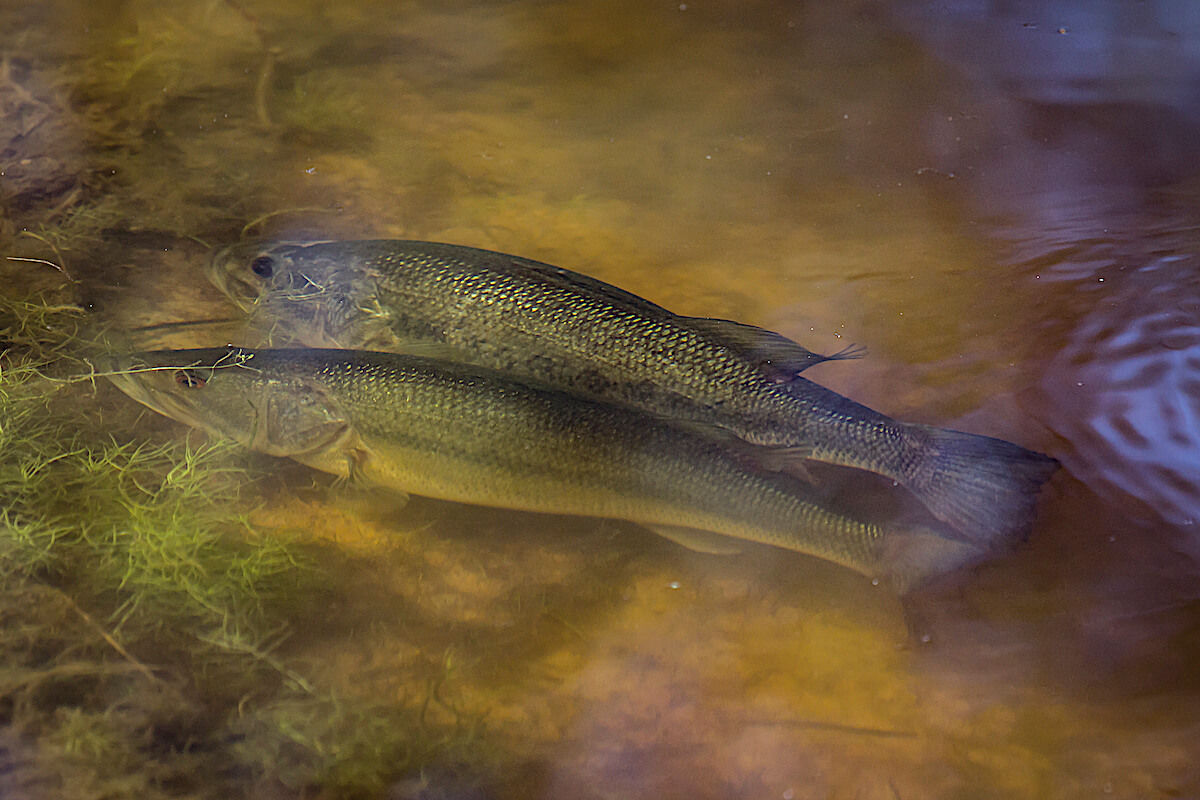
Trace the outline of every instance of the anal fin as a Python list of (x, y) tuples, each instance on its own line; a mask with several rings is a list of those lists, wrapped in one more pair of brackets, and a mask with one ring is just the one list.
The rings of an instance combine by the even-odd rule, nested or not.
[(741, 552), (741, 546), (737, 540), (729, 537), (698, 529), (679, 526), (661, 525), (647, 525), (653, 532), (686, 548), (698, 552), (717, 555), (733, 555)]
[(814, 485), (816, 481), (808, 469), (806, 463), (812, 457), (813, 449), (806, 447), (786, 447), (752, 446), (747, 452), (753, 460), (767, 470), (785, 473)]
[(671, 420), (671, 424), (695, 434), (715, 441), (732, 451), (741, 462), (749, 467), (771, 472), (783, 472), (810, 483), (816, 482), (808, 470), (806, 464), (814, 452), (812, 447), (759, 445), (748, 442), (729, 429), (707, 423), (683, 420)]

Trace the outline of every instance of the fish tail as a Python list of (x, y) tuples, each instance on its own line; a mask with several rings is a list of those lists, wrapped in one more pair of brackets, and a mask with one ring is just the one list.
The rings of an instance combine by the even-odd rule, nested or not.
[(943, 536), (929, 529), (918, 527), (905, 527), (888, 530), (879, 549), (878, 578), (899, 595), (903, 595), (926, 584), (943, 575), (987, 560), (988, 553), (976, 545)]
[(955, 529), (965, 542), (989, 550), (1001, 549), (1026, 536), (1033, 522), (1038, 491), (1059, 466), (1057, 460), (1001, 439), (926, 426), (909, 426), (923, 443), (922, 456), (905, 477), (905, 484), (935, 516)]

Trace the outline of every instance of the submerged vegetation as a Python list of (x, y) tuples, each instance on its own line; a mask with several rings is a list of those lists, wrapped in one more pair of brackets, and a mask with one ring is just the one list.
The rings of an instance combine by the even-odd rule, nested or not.
[(64, 361), (79, 351), (79, 309), (70, 303), (0, 300), (0, 588), (0, 740), (10, 762), (0, 779), (0, 792), (37, 789), (37, 797), (238, 797), (273, 787), (284, 796), (376, 796), (396, 777), (471, 739), (470, 727), (426, 725), (422, 698), (359, 702), (322, 687), (295, 664), (294, 631), (320, 625), (318, 609), (337, 597), (338, 574), (354, 568), (349, 559), (312, 540), (251, 527), (240, 489), (257, 478), (231, 445), (149, 437), (98, 424), (94, 410), (98, 383), (63, 378)]
[[(129, 327), (195, 319), (200, 281), (175, 280), (205, 243), (231, 240), (278, 215), (276, 175), (311, 175), (285, 168), (323, 125), (343, 113), (316, 114), (338, 96), (276, 67), (278, 52), (238, 4), (133, 6), (91, 21), (90, 36), (76, 40), (40, 25), (29, 8), (0, 10), (0, 259), (0, 795), (42, 798), (163, 797), (378, 797), (431, 764), (452, 769), (480, 761), (480, 711), (456, 697), (454, 648), (472, 631), (449, 633), (423, 619), (391, 620), (409, 593), (427, 602), (429, 618), (442, 613), (443, 595), (418, 584), (393, 591), (364, 554), (313, 536), (311, 523), (260, 509), (271, 468), (226, 444), (195, 439), (116, 397), (107, 382), (89, 375), (87, 356), (104, 340), (130, 342)], [(399, 640), (403, 654), (364, 667), (336, 660), (348, 637), (381, 631), (385, 644)], [(333, 195), (320, 185), (297, 195), (295, 204), (326, 219)], [(383, 583), (389, 605), (368, 596), (375, 580)]]

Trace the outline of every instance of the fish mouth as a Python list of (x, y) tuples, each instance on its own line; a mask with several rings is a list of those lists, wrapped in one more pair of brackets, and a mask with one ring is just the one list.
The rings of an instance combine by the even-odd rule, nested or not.
[(92, 360), (98, 375), (108, 379), (121, 391), (131, 398), (155, 411), (192, 427), (207, 429), (211, 426), (191, 403), (174, 392), (155, 386), (152, 377), (160, 373), (183, 370), (204, 372), (222, 366), (222, 361), (229, 360), (229, 366), (234, 366), (244, 351), (231, 348), (225, 349), (186, 351), (161, 351), (136, 354), (99, 356)]
[(145, 405), (152, 406), (150, 394), (147, 387), (135, 377), (136, 373), (149, 366), (134, 355), (107, 354), (100, 356), (93, 356), (90, 361), (94, 371), (94, 376), (106, 378), (126, 394)]
[(153, 365), (134, 355), (111, 355), (94, 359), (93, 363), (101, 376), (105, 377), (125, 394), (140, 403), (162, 414), (191, 424), (190, 420), (184, 419), (181, 415), (191, 416), (183, 406), (170, 395), (151, 386), (145, 378), (145, 374), (158, 372), (171, 367)]
[(94, 370), (97, 377), (108, 377), (112, 374), (128, 371), (134, 365), (134, 356), (109, 353), (98, 355), (92, 355), (87, 360)]

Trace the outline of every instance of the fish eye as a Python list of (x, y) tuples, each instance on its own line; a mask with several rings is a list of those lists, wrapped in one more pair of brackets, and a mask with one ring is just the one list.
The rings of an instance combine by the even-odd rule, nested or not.
[(193, 371), (186, 369), (181, 369), (176, 372), (175, 377), (176, 383), (188, 389), (195, 389), (202, 388), (207, 382)]
[(257, 275), (263, 278), (269, 278), (273, 275), (274, 267), (274, 259), (268, 255), (260, 255), (253, 260), (250, 265), (251, 270)]

